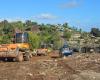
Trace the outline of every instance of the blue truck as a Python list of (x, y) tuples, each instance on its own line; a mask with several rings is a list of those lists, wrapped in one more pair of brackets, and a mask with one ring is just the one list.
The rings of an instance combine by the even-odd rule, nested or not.
[(64, 44), (60, 49), (59, 51), (60, 57), (72, 55), (73, 51), (74, 50), (70, 49), (70, 47), (66, 44)]

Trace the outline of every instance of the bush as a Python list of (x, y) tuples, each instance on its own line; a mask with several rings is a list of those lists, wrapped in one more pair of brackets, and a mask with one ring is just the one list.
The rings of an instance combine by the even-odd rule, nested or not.
[(28, 32), (29, 36), (29, 42), (31, 50), (33, 50), (37, 48), (39, 48), (40, 44), (40, 37), (36, 34), (38, 33)]

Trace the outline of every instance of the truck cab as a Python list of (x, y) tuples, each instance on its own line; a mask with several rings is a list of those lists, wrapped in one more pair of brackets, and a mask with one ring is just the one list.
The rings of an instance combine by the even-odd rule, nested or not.
[(72, 55), (73, 52), (67, 44), (64, 44), (60, 49), (59, 51), (60, 57), (71, 55)]

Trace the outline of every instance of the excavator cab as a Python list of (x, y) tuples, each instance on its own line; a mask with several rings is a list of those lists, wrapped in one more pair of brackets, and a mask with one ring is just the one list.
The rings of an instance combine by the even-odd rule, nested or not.
[(18, 43), (28, 43), (28, 33), (24, 32), (22, 33), (16, 33), (15, 36), (15, 42)]
[(20, 33), (16, 33), (15, 36), (15, 44), (17, 44), (20, 50), (22, 50), (29, 49), (29, 45), (28, 40), (29, 42), (28, 37), (28, 33), (27, 32), (24, 32)]

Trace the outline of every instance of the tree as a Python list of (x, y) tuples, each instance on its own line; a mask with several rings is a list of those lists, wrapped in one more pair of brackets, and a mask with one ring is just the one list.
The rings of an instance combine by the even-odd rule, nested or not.
[(0, 44), (7, 44), (11, 43), (11, 41), (10, 36), (6, 35), (5, 35), (1, 37), (0, 36), (1, 40), (0, 38)]
[(60, 37), (61, 39), (59, 32), (56, 27), (55, 25), (50, 25), (46, 24), (48, 25), (42, 24), (40, 27), (40, 32), (41, 30), (40, 35), (41, 39), (41, 43), (47, 44), (48, 45), (53, 44), (54, 47), (52, 48), (58, 49), (58, 48), (60, 45)]
[(57, 31), (55, 31), (52, 35), (51, 37), (53, 38), (51, 38), (54, 44), (54, 49), (59, 49), (60, 48), (62, 44), (61, 41), (61, 37), (59, 32)]
[(12, 22), (11, 24), (14, 28), (15, 29), (16, 28), (22, 31), (23, 31), (25, 26), (24, 25), (22, 22), (23, 21), (19, 21), (15, 22)]
[(33, 22), (30, 20), (26, 20), (25, 24), (24, 24), (26, 29), (29, 28), (30, 28), (35, 25), (38, 25), (37, 22)]
[(68, 23), (64, 23), (63, 26), (64, 28), (68, 28)]
[(82, 33), (82, 29), (80, 27), (79, 32)]
[(10, 25), (7, 20), (3, 20), (5, 21), (2, 21), (3, 26), (2, 24), (3, 29), (2, 27), (2, 29), (4, 34), (7, 34), (12, 31), (12, 29)]
[(72, 33), (69, 31), (65, 30), (63, 35), (65, 39), (69, 40), (71, 37)]
[(94, 36), (96, 37), (100, 37), (100, 30), (97, 28), (92, 28), (90, 33)]
[(13, 29), (14, 29), (12, 25), (6, 20), (5, 20), (1, 22), (0, 25), (1, 29), (0, 30), (1, 31), (0, 35), (3, 35), (1, 36), (0, 36), (1, 40), (0, 38), (0, 43), (4, 43), (2, 44), (7, 43), (11, 43), (12, 33), (13, 35)]
[(40, 44), (40, 38), (37, 33), (28, 32), (30, 33), (28, 33), (29, 35), (29, 40), (30, 48), (33, 50), (37, 48), (39, 48)]

